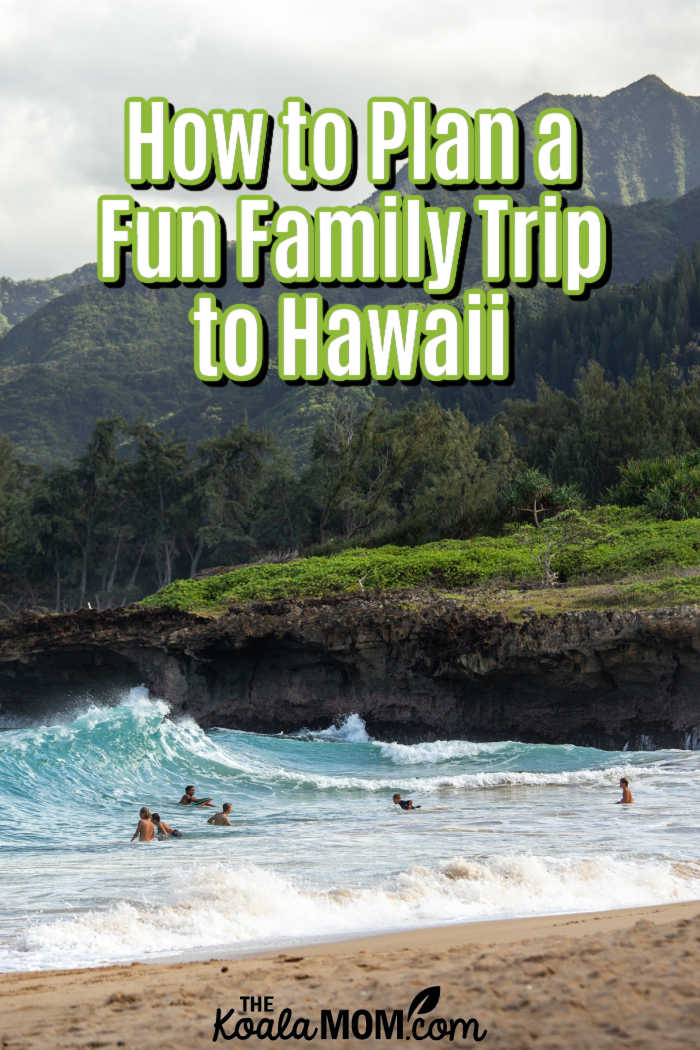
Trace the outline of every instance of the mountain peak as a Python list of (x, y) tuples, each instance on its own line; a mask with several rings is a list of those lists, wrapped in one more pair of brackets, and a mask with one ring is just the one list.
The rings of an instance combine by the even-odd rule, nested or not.
[(648, 74), (638, 80), (615, 92), (612, 92), (613, 95), (621, 93), (631, 93), (637, 91), (647, 92), (651, 90), (675, 95), (682, 94), (671, 87), (656, 74)]
[(527, 131), (531, 129), (539, 111), (545, 107), (563, 107), (573, 113), (581, 126), (583, 138), (583, 193), (592, 199), (628, 205), (655, 198), (675, 199), (700, 185), (700, 98), (687, 95), (672, 88), (656, 74), (647, 74), (639, 79), (604, 96), (584, 95), (542, 95), (517, 110)]
[(647, 74), (636, 82), (633, 82), (638, 85), (653, 84), (662, 86), (670, 90), (673, 90), (657, 74)]

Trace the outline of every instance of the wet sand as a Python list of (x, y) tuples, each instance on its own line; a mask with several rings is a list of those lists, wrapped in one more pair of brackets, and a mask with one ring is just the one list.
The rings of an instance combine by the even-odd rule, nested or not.
[[(422, 1036), (435, 1018), (477, 1020), (484, 1048), (566, 1050), (631, 1047), (658, 1050), (688, 1049), (698, 1045), (700, 1026), (700, 902), (655, 907), (441, 927), (262, 954), (238, 959), (113, 966), (98, 969), (5, 974), (0, 985), (0, 1044), (2, 1050), (112, 1048), (132, 1050), (195, 1050), (212, 1045), (217, 1008), (236, 1011), (219, 1029), (218, 1046), (404, 1046), (416, 1020), (425, 1024), (416, 1031)], [(322, 1010), (349, 1010), (348, 1037), (307, 1039), (301, 1026), (296, 1036), (275, 1041), (257, 1037), (225, 1039), (241, 1016), (241, 996), (272, 996), (272, 1012), (247, 1014), (257, 1026), (263, 1017), (276, 1033), (285, 1007), (292, 1011), (285, 1036), (306, 1017), (309, 1033), (319, 1022)], [(376, 1021), (375, 1010), (403, 1010), (403, 1039), (380, 1038), (373, 1027), (369, 1038), (361, 1038)], [(405, 1018), (415, 994), (433, 985), (440, 988), (439, 1003), (430, 1011)], [(446, 1037), (423, 1045), (474, 1046), (475, 1027), (456, 1026), (452, 1044), (439, 1024), (431, 1030)]]

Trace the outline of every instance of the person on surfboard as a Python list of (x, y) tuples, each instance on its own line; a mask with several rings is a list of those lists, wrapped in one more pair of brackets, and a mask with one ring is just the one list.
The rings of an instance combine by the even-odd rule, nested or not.
[(185, 793), (179, 801), (178, 805), (191, 805), (216, 808), (215, 804), (211, 802), (211, 798), (196, 798), (194, 794), (194, 785), (188, 785), (185, 789)]
[(419, 809), (422, 807), (414, 805), (413, 800), (404, 800), (399, 793), (395, 793), (392, 800), (394, 804), (399, 806), (403, 810), (412, 810)]

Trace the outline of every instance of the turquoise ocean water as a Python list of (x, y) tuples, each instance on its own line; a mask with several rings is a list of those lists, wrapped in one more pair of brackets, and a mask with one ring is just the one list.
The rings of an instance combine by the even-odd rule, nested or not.
[[(40, 724), (7, 724), (0, 732), (0, 879), (4, 888), (0, 920), (0, 970), (90, 966), (115, 961), (161, 959), (185, 954), (234, 952), (434, 924), (700, 899), (700, 751), (606, 752), (581, 747), (450, 740), (411, 745), (371, 740), (357, 714), (322, 732), (270, 737), (222, 729), (203, 731), (190, 720), (170, 720), (167, 705), (134, 688), (114, 707), (86, 700)], [(207, 826), (208, 812), (176, 805), (187, 782), (218, 802), (231, 801), (234, 829)], [(182, 840), (129, 845), (143, 804), (183, 832)], [(619, 776), (630, 776), (635, 806), (616, 806)], [(421, 811), (403, 814), (390, 801), (395, 790), (421, 804)]]

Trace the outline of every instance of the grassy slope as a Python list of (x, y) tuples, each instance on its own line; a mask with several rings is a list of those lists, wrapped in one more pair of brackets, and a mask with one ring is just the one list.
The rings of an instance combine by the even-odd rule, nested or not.
[(319, 596), (365, 590), (419, 590), (464, 601), (482, 612), (500, 611), (513, 619), (536, 612), (553, 613), (567, 608), (652, 607), (700, 601), (700, 518), (679, 522), (656, 521), (630, 509), (600, 508), (585, 515), (593, 531), (590, 537), (560, 545), (554, 564), (562, 582), (554, 588), (542, 588), (536, 557), (542, 551), (546, 535), (557, 528), (555, 523), (537, 533), (527, 526), (500, 538), (483, 537), (465, 541), (446, 540), (420, 546), (349, 550), (333, 556), (299, 559), (290, 563), (250, 565), (200, 580), (179, 580), (143, 601), (145, 605), (171, 607), (217, 615), (233, 603)]

